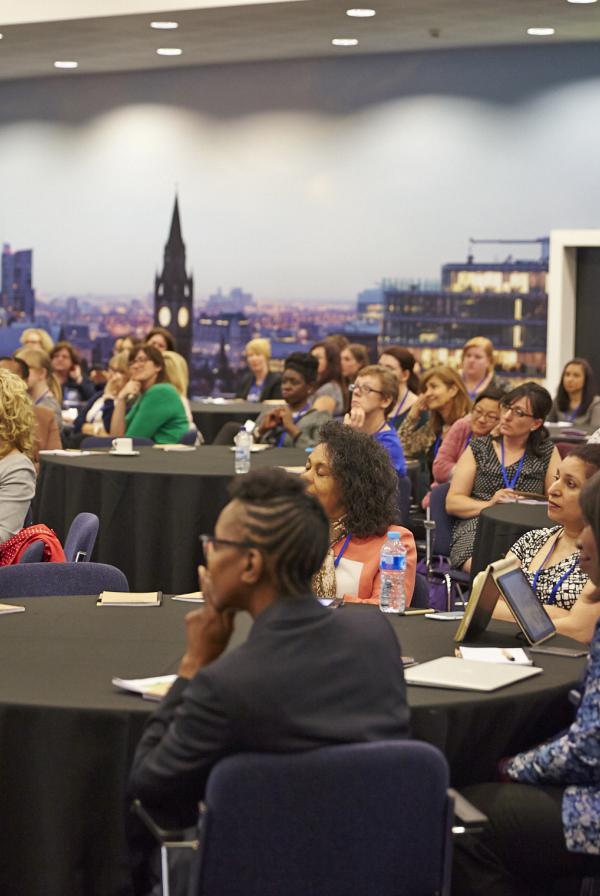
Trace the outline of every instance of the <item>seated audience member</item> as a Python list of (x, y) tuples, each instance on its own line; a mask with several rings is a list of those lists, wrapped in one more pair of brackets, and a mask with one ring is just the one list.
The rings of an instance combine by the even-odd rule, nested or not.
[(316, 410), (323, 411), (333, 416), (341, 417), (345, 409), (346, 397), (342, 379), (340, 355), (340, 350), (335, 342), (329, 338), (312, 346), (309, 352), (318, 360), (318, 371), (317, 388), (314, 394), (312, 403)]
[(172, 333), (163, 327), (157, 326), (151, 329), (147, 334), (144, 341), (146, 344), (154, 346), (163, 354), (167, 351), (176, 352), (176, 345), (174, 337)]
[(379, 365), (372, 365), (362, 369), (357, 377), (356, 382), (350, 386), (352, 397), (350, 412), (344, 417), (344, 423), (354, 429), (368, 434), (382, 445), (388, 453), (393, 466), (399, 476), (406, 475), (406, 465), (401, 443), (396, 432), (388, 423), (387, 416), (397, 394), (397, 379), (391, 371)]
[(363, 344), (354, 343), (348, 345), (342, 349), (340, 356), (341, 370), (342, 375), (347, 384), (354, 382), (359, 371), (363, 368), (369, 365), (369, 355), (368, 350)]
[[(129, 364), (129, 379), (121, 389), (115, 399), (110, 431), (110, 435), (115, 436), (146, 437), (160, 444), (176, 443), (188, 431), (189, 426), (183, 405), (175, 387), (167, 381), (164, 358), (157, 348), (144, 344), (135, 350)], [(131, 407), (127, 412), (126, 401), (136, 399)]]
[[(423, 467), (431, 468), (442, 442), (452, 425), (470, 411), (470, 402), (465, 388), (459, 375), (449, 367), (441, 366), (428, 370), (421, 378), (419, 399), (413, 403), (403, 422), (397, 431), (406, 457), (417, 458), (422, 462)], [(423, 411), (428, 411), (428, 416), (423, 423)]]
[[(200, 576), (206, 607), (186, 615), (186, 650), (179, 667), (179, 676), (147, 724), (135, 754), (129, 785), (130, 798), (138, 798), (157, 820), (170, 828), (195, 825), (209, 772), (217, 762), (228, 755), (249, 751), (291, 753), (337, 744), (407, 738), (408, 712), (399, 644), (390, 625), (381, 613), (336, 612), (322, 607), (311, 592), (311, 576), (319, 569), (328, 546), (328, 522), (319, 503), (306, 493), (302, 481), (276, 468), (252, 472), (231, 484), (231, 500), (217, 519), (214, 536), (204, 537), (207, 567)], [(246, 610), (255, 621), (250, 636), (244, 645), (224, 654), (233, 630), (234, 614)], [(138, 878), (136, 892), (147, 892), (149, 883)]]
[[(599, 766), (600, 720), (600, 629), (597, 625), (583, 685), (583, 692), (574, 721), (567, 731), (558, 733), (555, 739), (499, 763), (500, 783), (478, 785), (464, 790), (464, 796), (487, 815), (488, 822), (480, 833), (458, 837), (454, 843), (452, 896), (477, 896), (488, 893), (498, 896), (528, 896), (555, 893), (582, 894), (581, 878), (598, 877), (600, 870), (600, 789)], [(593, 599), (600, 600), (600, 479), (598, 472), (581, 490), (581, 505), (585, 526), (580, 535), (580, 566), (596, 587)]]
[[(408, 350), (396, 345), (390, 345), (381, 353), (378, 364), (390, 370), (396, 375), (399, 385), (397, 399), (389, 415), (388, 422), (397, 430), (406, 417), (408, 412), (418, 399), (419, 385), (419, 380), (414, 370), (416, 361), (414, 355)], [(426, 413), (420, 423), (426, 423)]]
[(127, 352), (120, 352), (110, 359), (108, 367), (108, 380), (102, 393), (93, 396), (80, 410), (73, 426), (73, 434), (70, 440), (71, 444), (80, 444), (82, 437), (91, 436), (106, 436), (110, 433), (110, 429), (115, 399), (127, 381), (129, 372), (129, 356)]
[(185, 410), (188, 421), (188, 429), (195, 428), (195, 426), (188, 397), (189, 383), (189, 371), (187, 363), (184, 357), (175, 351), (167, 350), (162, 352), (168, 381), (175, 387), (179, 395)]
[(55, 345), (48, 332), (40, 328), (27, 328), (22, 333), (20, 339), (20, 343), (23, 348), (33, 348), (43, 351), (49, 355)]
[(555, 399), (547, 418), (548, 422), (568, 422), (575, 426), (583, 425), (596, 427), (600, 425), (600, 395), (598, 395), (594, 374), (590, 364), (584, 358), (575, 358), (565, 365)]
[(314, 592), (321, 597), (341, 597), (354, 602), (378, 602), (380, 588), (380, 551), (390, 529), (402, 532), (402, 541), (407, 553), (405, 583), (407, 607), (411, 602), (416, 574), (416, 549), (413, 536), (408, 529), (392, 525), (398, 517), (397, 478), (385, 449), (366, 434), (332, 421), (322, 426), (319, 443), (307, 458), (306, 470), (302, 475), (308, 485), (308, 489), (321, 503), (329, 520), (330, 532), (329, 551), (319, 572), (313, 579)]
[(108, 381), (108, 371), (102, 364), (98, 364), (91, 367), (89, 371), (89, 378), (97, 392), (103, 391)]
[(316, 358), (308, 353), (294, 352), (286, 359), (281, 382), (282, 395), (286, 402), (285, 406), (275, 408), (262, 414), (257, 420), (254, 435), (259, 442), (272, 444), (278, 447), (294, 447), (305, 448), (314, 446), (318, 442), (320, 427), (330, 419), (330, 415), (311, 406), (310, 399), (316, 386), (318, 365)]
[(494, 374), (494, 351), (492, 342), (487, 337), (474, 337), (464, 344), (462, 355), (462, 378), (470, 400), (474, 400), (476, 396), (489, 387), (502, 388), (502, 383)]
[(88, 378), (83, 375), (80, 357), (70, 343), (65, 341), (61, 341), (56, 343), (50, 354), (52, 369), (57, 380), (62, 390), (62, 403), (82, 403), (88, 401), (95, 393), (95, 387)]
[[(61, 437), (54, 412), (50, 408), (39, 405), (33, 405), (33, 410), (35, 422), (34, 429), (34, 443), (32, 457), (37, 471), (39, 471), (39, 452), (43, 450), (56, 450), (62, 447)], [(29, 379), (29, 367), (22, 358), (6, 358), (0, 358), (0, 368), (5, 369), (18, 376), (27, 384)]]
[(235, 397), (251, 401), (267, 401), (281, 398), (281, 379), (280, 375), (269, 370), (269, 363), (271, 356), (271, 348), (270, 341), (265, 338), (255, 338), (246, 343), (245, 352), (246, 361), (250, 372), (243, 379)]
[(489, 435), (500, 422), (500, 402), (504, 394), (501, 390), (492, 387), (480, 392), (475, 399), (470, 413), (458, 420), (451, 426), (443, 440), (433, 464), (432, 471), (435, 485), (448, 482), (452, 477), (456, 464), (470, 443), (472, 439)]
[[(600, 613), (600, 603), (593, 600), (595, 588), (579, 565), (579, 539), (584, 523), (579, 502), (580, 493), (584, 483), (600, 470), (600, 446), (576, 446), (567, 456), (561, 459), (556, 478), (548, 490), (548, 516), (557, 526), (529, 531), (515, 543), (507, 555), (518, 559), (538, 598), (544, 605), (560, 633), (587, 643), (591, 641)], [(504, 601), (499, 601), (494, 612), (494, 618), (515, 621)]]
[(337, 348), (340, 353), (350, 344), (349, 339), (345, 335), (338, 333), (334, 333), (327, 336), (324, 341), (333, 344)]
[(49, 355), (38, 349), (24, 348), (15, 353), (15, 357), (24, 361), (29, 368), (28, 390), (34, 406), (41, 406), (49, 408), (54, 414), (59, 431), (62, 432), (63, 424), (61, 409), (62, 399), (62, 391), (53, 371)]
[[(143, 344), (142, 340), (130, 334), (121, 338), (119, 351), (128, 351), (130, 358), (135, 348), (136, 349)], [(118, 340), (115, 343), (115, 352), (117, 351), (116, 347)]]
[(21, 529), (35, 493), (36, 474), (34, 465), (32, 461), (34, 433), (34, 417), (32, 404), (27, 392), (27, 386), (21, 378), (5, 369), (0, 369), (0, 543), (4, 543)]
[(517, 500), (517, 491), (546, 494), (556, 476), (560, 458), (543, 425), (551, 404), (551, 397), (544, 388), (533, 382), (527, 382), (506, 393), (502, 401), (499, 433), (497, 437), (488, 436), (474, 440), (462, 455), (455, 468), (446, 502), (447, 513), (460, 517), (454, 525), (450, 560), (453, 566), (469, 571), (479, 513), (486, 507)]

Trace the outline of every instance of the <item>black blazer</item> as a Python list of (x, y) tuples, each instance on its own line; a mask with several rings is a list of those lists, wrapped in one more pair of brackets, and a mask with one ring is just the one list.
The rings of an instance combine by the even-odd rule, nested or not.
[(199, 671), (192, 680), (178, 679), (149, 722), (136, 751), (129, 784), (130, 798), (138, 797), (165, 824), (181, 827), (195, 824), (209, 771), (220, 758), (243, 751), (295, 752), (335, 744), (405, 738), (409, 734), (405, 684), (399, 644), (390, 624), (376, 607), (347, 607), (341, 610), (326, 609), (312, 596), (279, 599), (257, 617), (246, 642)]
[[(264, 401), (274, 399), (281, 399), (281, 378), (280, 374), (269, 371), (265, 378), (259, 400)], [(253, 373), (248, 373), (243, 379), (237, 392), (235, 397), (246, 399), (249, 391), (255, 381)]]

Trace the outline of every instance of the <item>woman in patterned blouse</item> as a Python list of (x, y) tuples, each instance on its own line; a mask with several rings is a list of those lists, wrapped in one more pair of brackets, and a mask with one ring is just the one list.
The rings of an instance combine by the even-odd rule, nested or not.
[[(553, 740), (498, 764), (502, 783), (481, 785), (465, 789), (465, 796), (487, 815), (489, 822), (484, 832), (477, 837), (465, 836), (456, 840), (453, 871), (453, 896), (467, 896), (484, 893), (488, 896), (530, 896), (554, 892), (553, 885), (560, 883), (560, 894), (579, 894), (582, 878), (600, 876), (600, 623), (595, 632), (576, 717), (570, 728)], [(580, 566), (596, 587), (595, 599), (600, 601), (600, 473), (596, 473), (582, 488), (580, 500), (585, 525), (579, 537)]]
[[(600, 613), (600, 604), (593, 599), (596, 588), (579, 565), (579, 537), (584, 525), (579, 502), (580, 491), (584, 483), (600, 469), (600, 445), (582, 445), (574, 448), (561, 462), (554, 482), (548, 491), (548, 517), (559, 525), (552, 528), (537, 529), (526, 533), (514, 544), (508, 555), (518, 559), (538, 598), (545, 606), (560, 633), (587, 643), (591, 641)], [(513, 622), (514, 618), (502, 599), (494, 610), (494, 618)]]

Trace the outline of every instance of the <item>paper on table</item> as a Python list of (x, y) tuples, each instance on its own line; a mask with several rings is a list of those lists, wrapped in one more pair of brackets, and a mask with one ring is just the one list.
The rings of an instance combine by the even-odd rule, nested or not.
[(85, 456), (95, 453), (89, 450), (69, 449), (45, 449), (38, 452), (42, 455), (66, 456), (71, 457)]
[(154, 592), (123, 592), (103, 591), (99, 596), (96, 606), (124, 606), (128, 607), (141, 606), (160, 606), (162, 599), (162, 592), (158, 591)]
[(472, 647), (461, 645), (456, 651), (456, 655), (461, 657), (466, 660), (471, 660), (494, 663), (511, 664), (533, 666), (533, 661), (522, 648), (496, 648)]
[(304, 472), (306, 468), (303, 466), (280, 466), (287, 472), (293, 474), (300, 474)]
[[(272, 448), (272, 446), (268, 444), (260, 443), (262, 444), (254, 444), (250, 446), (251, 453), (258, 453), (266, 450)], [(230, 451), (234, 452), (237, 448), (234, 446), (230, 446)]]
[(26, 611), (24, 606), (20, 606), (4, 604), (0, 604), (0, 614), (9, 614), (22, 612)]
[(156, 449), (168, 452), (187, 452), (196, 450), (196, 446), (192, 445), (176, 444), (155, 444), (153, 447)]
[(202, 592), (192, 592), (190, 593), (182, 594), (173, 596), (171, 600), (186, 602), (191, 602), (204, 603), (204, 598)]
[(142, 695), (144, 699), (154, 700), (158, 701), (164, 697), (177, 677), (175, 674), (139, 679), (123, 679), (116, 677), (112, 679), (112, 684), (122, 690)]

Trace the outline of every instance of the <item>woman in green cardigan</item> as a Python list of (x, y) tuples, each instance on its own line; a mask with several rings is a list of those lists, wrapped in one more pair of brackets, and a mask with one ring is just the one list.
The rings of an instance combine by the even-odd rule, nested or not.
[[(181, 400), (174, 386), (168, 382), (163, 357), (158, 349), (147, 343), (136, 348), (130, 360), (128, 381), (116, 397), (110, 432), (112, 436), (146, 437), (160, 444), (177, 443), (189, 428), (187, 417)], [(136, 399), (130, 410), (126, 413), (126, 402), (132, 398)]]

